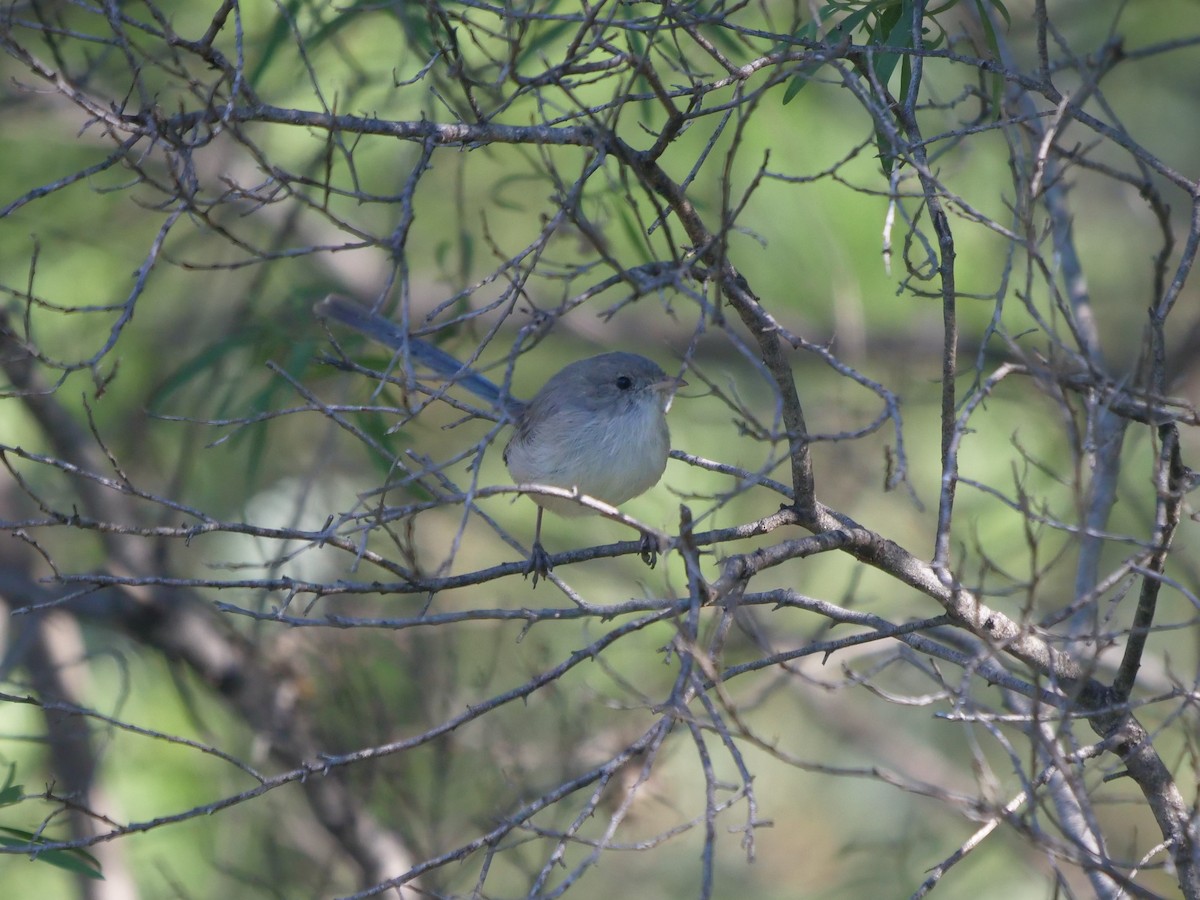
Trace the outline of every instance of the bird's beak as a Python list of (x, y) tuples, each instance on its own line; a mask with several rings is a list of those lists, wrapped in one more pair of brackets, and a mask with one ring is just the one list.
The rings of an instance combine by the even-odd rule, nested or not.
[(675, 394), (678, 390), (688, 385), (688, 382), (682, 378), (676, 377), (667, 377), (653, 384), (652, 388), (658, 392), (664, 399), (664, 412), (669, 411), (672, 402)]

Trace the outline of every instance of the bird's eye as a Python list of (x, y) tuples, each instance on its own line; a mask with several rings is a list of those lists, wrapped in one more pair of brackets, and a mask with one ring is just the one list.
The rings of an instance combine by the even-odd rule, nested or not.
[(628, 376), (622, 375), (617, 378), (616, 383), (617, 387), (622, 391), (629, 390), (633, 384), (633, 380)]

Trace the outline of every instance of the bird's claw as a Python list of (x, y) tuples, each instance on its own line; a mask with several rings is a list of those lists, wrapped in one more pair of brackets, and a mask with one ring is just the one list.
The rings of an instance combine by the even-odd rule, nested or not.
[(659, 549), (657, 537), (646, 532), (641, 535), (639, 554), (643, 562), (651, 568), (655, 567), (657, 560)]
[(539, 542), (535, 542), (531, 550), (530, 556), (525, 569), (525, 577), (528, 578), (532, 573), (532, 588), (536, 588), (539, 578), (548, 578), (552, 568), (550, 556)]

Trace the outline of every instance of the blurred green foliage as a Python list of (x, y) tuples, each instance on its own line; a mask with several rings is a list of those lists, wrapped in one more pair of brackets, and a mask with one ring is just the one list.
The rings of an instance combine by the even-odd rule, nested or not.
[[(374, 297), (402, 265), (384, 252), (420, 147), (393, 139), (251, 123), (242, 126), (274, 164), (338, 186), (332, 193), (292, 185), (309, 203), (286, 209), (247, 202), (216, 214), (225, 236), (194, 212), (174, 227), (114, 353), (66, 377), (55, 395), (85, 423), (87, 413), (133, 483), (220, 516), (318, 524), (379, 485), (391, 462), (356, 445), (315, 414), (272, 415), (299, 402), (290, 380), (337, 401), (401, 405), (397, 394), (323, 364), (327, 340), (308, 310), (332, 288)], [(690, 189), (702, 216), (714, 223), (731, 203), (744, 204), (728, 252), (774, 316), (902, 395), (912, 492), (883, 493), (886, 432), (815, 447), (819, 499), (928, 555), (938, 486), (939, 301), (903, 294), (905, 247), (884, 258), (889, 164), (871, 119), (820, 66), (766, 93), (754, 115), (717, 134), (715, 117), (697, 122), (666, 150), (662, 165), (680, 180), (709, 143), (713, 148)], [(365, 772), (376, 815), (430, 854), (488, 826), (490, 817), (590, 762), (589, 735), (638, 732), (675, 674), (660, 655), (673, 630), (665, 624), (638, 635), (546, 691), (442, 742)], [(529, 95), (507, 106), (499, 48), (518, 35), (446, 29), (419, 4), (287, 2), (243, 8), (245, 74), (265, 104), (401, 120), (473, 118), (469, 104), (440, 66), (410, 85), (432, 55), (457, 51), (479, 80), (497, 79), (472, 99), (505, 124), (555, 119), (555, 105), (607, 104), (613, 88), (601, 79), (539, 106)], [(797, 778), (794, 769), (755, 749), (753, 763), (766, 797), (775, 828), (758, 830), (760, 864), (747, 868), (736, 835), (722, 837), (717, 896), (886, 897), (968, 835), (957, 816), (867, 779)], [(300, 634), (297, 653), (322, 674), (305, 706), (347, 750), (419, 730), (563, 657), (589, 634), (480, 624), (451, 632)], [(38, 346), (60, 359), (86, 359), (102, 347), (166, 213), (162, 194), (112, 168), (0, 217), (0, 278), (15, 319), (25, 290), (58, 306), (31, 314)], [(414, 319), (459, 294), (444, 316), (491, 303), (504, 283), (475, 283), (533, 240), (584, 163), (579, 148), (496, 146), (437, 151), (413, 198), (414, 223), (402, 258)], [(355, 889), (279, 822), (303, 808), (291, 793), (125, 841), (147, 896), (284, 896)], [(1133, 188), (1072, 171), (1077, 236), (1110, 358), (1124, 362), (1137, 353), (1157, 236)], [(1070, 519), (1079, 500), (1059, 410), (1017, 385), (1000, 389), (964, 446), (963, 475), (1028, 497), (1049, 515)], [(1047, 527), (1024, 531), (1021, 517), (994, 497), (962, 488), (956, 552), (965, 572), (1001, 592), (1032, 577), (1038, 590), (996, 600), (1009, 611), (1062, 605), (1071, 594), (1071, 541)], [(112, 144), (66, 103), (20, 87), (30, 78), (16, 59), (0, 58), (6, 126), (0, 138), (0, 206), (105, 158)], [(670, 363), (692, 332), (685, 304), (648, 296), (607, 322), (593, 317), (621, 295), (614, 289), (573, 312), (517, 366), (515, 389), (526, 396), (555, 368), (578, 356), (620, 344)], [(121, 816), (136, 820), (170, 814), (248, 786), (219, 764), (192, 752), (112, 732), (103, 775)], [(1147, 59), (1106, 82), (1106, 100), (1157, 153), (1179, 165), (1194, 164), (1198, 65), (1184, 54)], [(831, 713), (799, 692), (771, 692), (755, 714), (793, 756), (865, 767), (880, 763), (870, 739), (897, 710), (882, 703), (830, 734)], [(123, 717), (254, 755), (255, 735), (214, 702), (182, 689), (126, 644), (133, 684)], [(672, 223), (645, 234), (658, 212), (614, 175), (591, 181), (580, 205), (615, 257), (632, 265), (682, 250)], [(1010, 243), (984, 224), (961, 216), (956, 229), (965, 359), (972, 360), (995, 310)], [(930, 610), (888, 579), (829, 555), (765, 575), (763, 582), (883, 611), (895, 620)], [(941, 178), (969, 204), (1001, 222), (1013, 201), (1004, 136), (984, 131), (935, 160)], [(580, 884), (574, 896), (610, 896), (616, 884), (644, 884), (646, 896), (693, 896), (700, 836), (692, 832), (659, 855), (629, 854)], [(671, 414), (675, 446), (754, 470), (773, 450), (741, 435), (727, 407), (703, 395), (680, 397)], [(877, 401), (809, 357), (796, 357), (796, 376), (814, 433), (859, 429), (879, 412)], [(1029, 848), (1005, 836), (990, 855), (947, 879), (952, 896), (1046, 897), (1046, 873), (1026, 870)], [(387, 435), (399, 414), (379, 409), (355, 421), (390, 450), (448, 458), (483, 432), (445, 409)], [(685, 590), (683, 567), (671, 558), (649, 573), (633, 560), (592, 562), (570, 569), (596, 603)], [(688, 747), (680, 746), (629, 827), (645, 837), (703, 810)], [(677, 503), (730, 488), (728, 480), (671, 462), (662, 485), (627, 510), (656, 527), (672, 525)], [(826, 4), (848, 14), (854, 39), (895, 48), (911, 46), (911, 2)], [(771, 399), (728, 341), (700, 340), (695, 362), (768, 420)], [(203, 577), (229, 562), (258, 571), (264, 552), (250, 540), (201, 539), (169, 556), (178, 575)], [(595, 262), (596, 252), (565, 229), (525, 288), (530, 303), (552, 308), (571, 290), (556, 268)], [(571, 37), (558, 13), (578, 4), (542, 3), (548, 18), (526, 23), (511, 70), (532, 79)], [(1153, 448), (1134, 437), (1112, 532), (1146, 535), (1152, 511), (1142, 498)], [(266, 175), (235, 139), (218, 134), (204, 150), (202, 208), (228, 176), (246, 185)], [(1168, 39), (1190, 4), (1127, 9), (1120, 23), (1127, 47)], [(661, 112), (649, 101), (595, 113), (635, 148), (649, 146)], [(1117, 5), (1069, 3), (1055, 12), (1066, 39), (1090, 47)], [(907, 739), (930, 750), (929, 767), (966, 750), (965, 728), (928, 717)], [(126, 62), (111, 46), (63, 45), (91, 61), (96, 94), (128, 90)], [(517, 557), (478, 523), (468, 523), (456, 571)], [(616, 525), (596, 519), (554, 524), (551, 550), (625, 538)], [(65, 892), (44, 867), (5, 857), (0, 878), (27, 896)], [(456, 509), (419, 516), (417, 542), (440, 562), (461, 520)], [(701, 521), (704, 529), (752, 520), (779, 501), (753, 488)], [(423, 598), (328, 599), (329, 613), (414, 615)], [(44, 439), (17, 402), (0, 403), (5, 442), (45, 451)], [(924, 83), (935, 102), (955, 95), (964, 74), (948, 62), (928, 59)], [(207, 26), (207, 4), (159, 3), (178, 34), (195, 37)], [(883, 52), (871, 58), (873, 75), (903, 97), (912, 74), (906, 58)], [(156, 104), (168, 112), (197, 102), (179, 78), (149, 71)], [(1029, 4), (991, 4), (992, 23), (1027, 48)], [(499, 497), (481, 506), (520, 535), (532, 521), (532, 504)], [(87, 534), (51, 548), (80, 570), (102, 564), (102, 549)], [(515, 578), (491, 585), (493, 606), (509, 608), (549, 601)], [(741, 27), (769, 29), (792, 21), (789, 3), (744, 10)], [(517, 852), (497, 864), (495, 895), (527, 883)], [(1197, 656), (1194, 635), (1155, 635), (1185, 669)], [(814, 623), (788, 613), (771, 620), (775, 634), (802, 641)], [(999, 318), (1013, 335), (1032, 323), (1010, 292)], [(481, 484), (507, 483), (496, 446), (482, 461)], [(89, 689), (100, 710), (120, 679), (103, 668)], [(860, 827), (851, 838), (815, 812), (834, 806)], [(749, 39), (713, 29), (723, 53), (749, 55)], [(472, 349), (491, 319), (459, 326), (460, 349)], [(979, 752), (1015, 787), (1006, 756), (992, 746)], [(495, 344), (495, 361), (527, 317), (516, 312)], [(449, 591), (434, 602), (441, 612), (478, 603)], [(37, 725), (5, 719), (0, 745)], [(277, 596), (240, 596), (240, 606), (271, 608)], [(1192, 615), (1183, 598), (1170, 600), (1168, 621)], [(640, 53), (648, 35), (631, 29), (618, 36)], [(81, 30), (101, 23), (82, 7), (71, 15)], [(446, 890), (467, 893), (474, 874), (465, 872)], [(938, 9), (952, 31), (962, 3)], [(1126, 793), (1106, 787), (1117, 817)], [(330, 578), (351, 574), (302, 558)], [(25, 748), (21, 778), (39, 764)], [(844, 160), (835, 178), (809, 178)], [(833, 664), (818, 677), (838, 682)]]

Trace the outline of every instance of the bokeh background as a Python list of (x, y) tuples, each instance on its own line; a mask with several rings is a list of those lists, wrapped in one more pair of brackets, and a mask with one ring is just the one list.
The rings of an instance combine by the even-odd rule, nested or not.
[[(480, 356), (498, 378), (530, 309), (551, 310), (610, 273), (589, 237), (564, 226), (525, 272), (521, 304), (505, 307), (515, 273), (501, 265), (536, 240), (585, 162), (581, 148), (497, 144), (436, 149), (411, 196), (412, 225), (400, 256), (388, 251), (422, 144), (265, 121), (243, 122), (196, 145), (193, 171), (174, 170), (155, 146), (136, 147), (141, 179), (120, 163), (23, 203), (31, 191), (96, 165), (114, 151), (108, 129), (31, 70), (15, 44), (72, 73), (94, 98), (129, 94), (129, 62), (94, 9), (56, 7), (51, 18), (78, 31), (38, 44), (34, 3), (0, 23), (6, 54), (0, 56), (0, 287), (9, 324), (36, 346), (54, 402), (104, 443), (113, 465), (104, 475), (178, 504), (139, 503), (143, 526), (211, 519), (301, 530), (370, 505), (407, 451), (444, 461), (479, 442), (492, 426), (438, 405), (402, 422), (402, 392), (333, 365), (332, 337), (362, 364), (386, 370), (389, 354), (315, 321), (312, 303), (335, 290), (422, 324), (464, 318), (438, 333), (448, 350)], [(926, 558), (932, 553), (939, 479), (941, 303), (904, 266), (923, 257), (902, 218), (889, 226), (889, 191), (867, 114), (829, 69), (783, 104), (784, 83), (760, 95), (719, 135), (710, 115), (675, 140), (661, 164), (679, 181), (714, 142), (688, 193), (711, 228), (734, 198), (728, 255), (778, 321), (900, 397), (907, 482), (885, 490), (894, 426), (813, 445), (818, 498)], [(976, 828), (955, 798), (918, 796), (877, 776), (882, 769), (963, 797), (1004, 802), (1022, 787), (1004, 743), (986, 729), (948, 720), (961, 673), (869, 646), (740, 679), (729, 687), (752, 732), (776, 750), (742, 744), (761, 804), (753, 863), (741, 845), (742, 808), (721, 818), (715, 897), (904, 897)], [(347, 769), (356, 797), (422, 859), (483, 833), (508, 811), (602, 760), (651, 724), (672, 681), (670, 622), (634, 635), (539, 692), (424, 746)], [(466, 622), (451, 628), (300, 628), (224, 613), (262, 661), (292, 672), (296, 707), (333, 754), (415, 735), (529, 678), (600, 635), (607, 623)], [(254, 780), (219, 757), (154, 735), (185, 737), (271, 771), (269, 722), (248, 722), (185, 667), (97, 620), (62, 613), (46, 618), (69, 648), (60, 661), (84, 705), (156, 735), (91, 722), (105, 817), (147, 823), (247, 790)], [(463, 108), (424, 70), (433, 40), (424, 4), (291, 4), (242, 6), (244, 70), (259, 99), (277, 109), (334, 110), (394, 121), (453, 121)], [(513, 392), (527, 397), (561, 364), (604, 349), (629, 348), (677, 371), (685, 354), (697, 373), (669, 414), (675, 448), (754, 471), (779, 458), (779, 442), (759, 439), (706, 381), (769, 425), (775, 401), (736, 324), (701, 331), (695, 299), (663, 289), (606, 313), (629, 293), (617, 285), (561, 316), (514, 366)], [(119, 839), (105, 873), (135, 897), (321, 897), (354, 892), (355, 875), (294, 784), (218, 812)], [(1053, 4), (1057, 59), (1098, 54), (1115, 40), (1132, 57), (1104, 77), (1105, 112), (1166, 164), (1196, 178), (1200, 23), (1194, 2)], [(1052, 300), (1013, 263), (1012, 242), (976, 217), (1008, 223), (1014, 203), (1008, 133), (983, 128), (933, 154), (939, 176), (954, 194), (963, 383), (1013, 357), (1010, 345), (985, 335), (994, 318), (1032, 354), (1051, 350), (1029, 307), (1054, 317)], [(1066, 170), (1075, 237), (1111, 371), (1134, 371), (1163, 233), (1136, 186), (1079, 166)], [(1064, 522), (1077, 516), (1081, 476), (1061, 407), (1028, 380), (1009, 380), (989, 399), (963, 444), (962, 474)], [(611, 850), (571, 895), (697, 896), (702, 829), (660, 837), (704, 810), (695, 748), (680, 739), (665, 748)], [(986, 586), (1003, 612), (1035, 619), (1071, 602), (1076, 540), (982, 491), (960, 488), (954, 558), (965, 580)], [(226, 531), (155, 545), (153, 573), (187, 581), (291, 577), (317, 583), (383, 577), (341, 551)], [(249, 611), (388, 617), (492, 608), (571, 606), (564, 596), (513, 577), (439, 594), (310, 598), (246, 586), (201, 595)], [(1084, 880), (1057, 883), (1051, 854), (1004, 826), (944, 879), (943, 893), (986, 899), (1088, 895)], [(682, 502), (707, 530), (754, 520), (778, 508), (778, 495), (673, 461), (660, 485), (625, 509), (651, 526), (676, 530)], [(900, 621), (938, 611), (885, 577), (832, 554), (764, 573), (756, 589), (780, 586)], [(412, 543), (421, 571), (465, 572), (520, 558), (484, 521), (451, 507), (417, 516), (406, 539), (373, 532), (368, 545), (385, 554)], [(679, 229), (640, 233), (654, 211), (612, 168), (579, 201), (609, 257), (628, 267), (684, 250)], [(1185, 589), (1166, 594), (1147, 669), (1150, 694), (1195, 682), (1194, 533), (1184, 525), (1171, 573)], [(0, 704), (0, 759), (30, 798), (0, 809), (0, 825), (33, 830), (59, 805), (35, 798), (54, 778), (36, 706)], [(792, 360), (810, 431), (826, 437), (861, 431), (881, 414), (880, 398), (808, 353)], [(594, 603), (687, 593), (677, 556), (649, 571), (633, 556), (576, 564), (559, 573)], [(194, 108), (201, 70), (174, 72), (141, 6), (123, 5), (132, 42), (165, 63), (145, 70), (128, 107)], [(1151, 433), (1130, 431), (1111, 533), (1145, 540), (1153, 520)], [(1116, 857), (1138, 858), (1156, 827), (1132, 787), (1099, 782), (1108, 767), (1087, 774)], [(96, 531), (41, 528), (30, 570), (37, 577), (106, 571), (111, 559)], [(41, 516), (30, 491), (67, 510), (79, 502), (74, 479), (56, 467), (10, 459), (29, 491), (10, 480), (0, 499), (10, 532)], [(830, 622), (795, 610), (761, 610), (729, 640), (727, 664), (761, 657), (754, 635), (778, 648), (827, 635)], [(945, 59), (927, 61), (928, 125), (959, 120), (979, 73)], [(1197, 293), (1189, 283), (1171, 323), (1173, 395), (1189, 398), (1196, 384)], [(509, 837), (482, 896), (524, 896), (546, 845)], [(3, 856), (0, 877), (11, 896), (70, 896), (74, 877), (40, 861)], [(12, 385), (0, 399), (2, 443), (51, 456), (61, 451)], [(1191, 742), (1167, 705), (1145, 711), (1186, 794), (1196, 787)], [(594, 518), (551, 522), (551, 552), (629, 538), (619, 525)], [(1009, 23), (988, 7), (1023, 72), (1036, 65), (1032, 3), (1008, 2)], [(194, 38), (209, 26), (214, 4), (156, 3), (177, 34)], [(533, 505), (497, 496), (479, 506), (520, 539), (532, 535)], [(739, 28), (782, 29), (798, 14), (791, 4), (766, 2), (730, 15)], [(639, 149), (652, 142), (653, 103), (627, 110), (617, 132)], [(346, 412), (384, 453), (337, 425), (303, 395), (373, 409)], [(481, 861), (440, 872), (439, 896), (469, 896)], [(532, 71), (567, 39), (548, 20), (521, 65)], [(520, 126), (560, 114), (525, 97), (496, 118)], [(1186, 233), (1190, 199), (1157, 176), (1177, 235)], [(503, 484), (502, 435), (480, 458), (479, 484)], [(156, 246), (178, 183), (195, 185), (194, 202)], [(977, 16), (964, 8), (942, 19), (949, 34), (981, 36)], [(4, 671), (7, 695), (30, 692), (15, 648)], [(1137, 167), (1110, 142), (1088, 158), (1127, 173)], [(1114, 635), (1127, 625), (1129, 609), (1115, 600), (1098, 613)], [(571, 101), (607, 103), (614, 86), (598, 78)], [(1058, 143), (1094, 142), (1095, 133), (1069, 124)], [(142, 275), (146, 282), (127, 323), (121, 309)], [(745, 540), (706, 559), (712, 577), (721, 556), (755, 547)], [(469, 459), (446, 468), (460, 485), (470, 482)], [(1136, 50), (1179, 39), (1178, 50), (1137, 56)], [(20, 647), (17, 615), (3, 627), (10, 648)], [(1068, 94), (1080, 79), (1064, 67), (1055, 84)], [(719, 757), (718, 777), (737, 782), (728, 756)], [(1105, 552), (1115, 565), (1129, 545), (1115, 539)], [(1172, 897), (1165, 872), (1145, 884)], [(388, 503), (421, 497), (398, 487)]]

